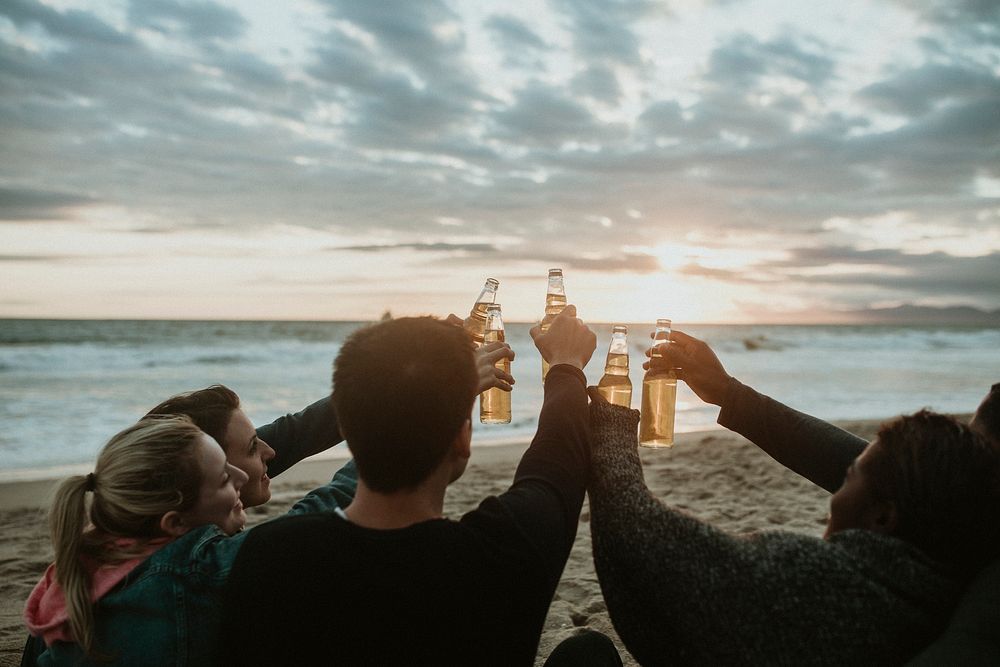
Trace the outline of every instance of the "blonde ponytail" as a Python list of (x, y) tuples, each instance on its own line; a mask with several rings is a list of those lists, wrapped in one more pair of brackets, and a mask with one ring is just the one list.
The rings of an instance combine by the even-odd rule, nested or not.
[[(159, 525), (161, 517), (169, 511), (186, 512), (196, 504), (201, 483), (201, 472), (195, 456), (194, 445), (204, 434), (185, 416), (148, 417), (113, 437), (99, 454), (94, 474), (68, 478), (59, 486), (49, 514), (49, 523), (55, 554), (55, 578), (64, 592), (70, 628), (73, 637), (89, 656), (97, 658), (94, 609), (91, 599), (91, 579), (80, 558), (85, 556), (104, 563), (127, 559), (140, 552), (142, 543), (162, 535)], [(118, 537), (133, 538), (141, 543), (130, 548), (115, 547), (113, 540)], [(87, 495), (89, 490), (94, 492), (88, 509)]]
[(90, 598), (90, 578), (80, 561), (84, 533), (87, 523), (86, 495), (91, 478), (87, 476), (74, 476), (61, 483), (57, 490), (49, 516), (49, 526), (55, 553), (55, 570), (56, 578), (64, 593), (71, 632), (87, 654), (91, 654), (93, 639), (93, 609)]

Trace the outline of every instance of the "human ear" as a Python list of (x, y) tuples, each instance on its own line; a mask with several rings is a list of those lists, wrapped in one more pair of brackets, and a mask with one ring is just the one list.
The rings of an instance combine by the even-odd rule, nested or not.
[(172, 537), (178, 537), (184, 534), (190, 530), (183, 517), (179, 512), (172, 510), (162, 516), (159, 523), (162, 532)]
[(465, 420), (455, 438), (454, 445), (454, 452), (458, 458), (468, 460), (471, 456), (471, 435), (472, 429), (471, 418)]
[(871, 508), (868, 520), (868, 529), (874, 532), (889, 535), (895, 534), (898, 524), (898, 515), (895, 503), (889, 500), (884, 500), (876, 502)]

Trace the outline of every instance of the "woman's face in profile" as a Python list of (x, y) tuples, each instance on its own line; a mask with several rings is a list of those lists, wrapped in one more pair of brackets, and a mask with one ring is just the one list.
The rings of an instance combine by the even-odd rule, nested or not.
[(195, 455), (201, 474), (202, 479), (197, 503), (192, 509), (184, 514), (184, 523), (191, 527), (214, 524), (229, 536), (243, 529), (246, 521), (246, 515), (240, 497), (240, 490), (247, 480), (247, 475), (243, 471), (227, 462), (225, 454), (217, 442), (205, 433), (197, 441)]
[(875, 468), (878, 457), (882, 455), (881, 446), (877, 439), (870, 443), (849, 467), (843, 483), (836, 493), (830, 499), (830, 515), (823, 539), (827, 539), (836, 532), (848, 529), (864, 529), (885, 532), (884, 515), (891, 503), (877, 495), (878, 485)]

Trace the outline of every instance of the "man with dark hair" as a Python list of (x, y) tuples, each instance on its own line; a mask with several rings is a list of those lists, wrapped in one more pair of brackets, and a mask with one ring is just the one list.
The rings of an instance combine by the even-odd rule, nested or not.
[[(382, 323), (354, 334), (343, 346), (336, 362), (334, 400), (342, 430), (359, 466), (359, 484), (354, 502), (343, 511), (261, 524), (249, 535), (232, 570), (225, 602), (222, 655), (233, 664), (320, 664), (334, 657), (342, 664), (421, 664), (532, 665), (546, 613), (575, 537), (589, 467), (586, 382), (582, 370), (595, 349), (595, 335), (576, 318), (575, 306), (567, 306), (545, 334), (536, 326), (531, 333), (542, 356), (551, 364), (537, 431), (506, 493), (491, 497), (456, 521), (441, 517), (446, 487), (463, 473), (470, 456), (471, 410), (477, 393), (471, 343), (457, 327), (427, 318), (408, 318)], [(269, 619), (264, 631), (247, 633), (240, 619), (261, 615)], [(282, 585), (267, 590), (257, 584), (262, 571)]]

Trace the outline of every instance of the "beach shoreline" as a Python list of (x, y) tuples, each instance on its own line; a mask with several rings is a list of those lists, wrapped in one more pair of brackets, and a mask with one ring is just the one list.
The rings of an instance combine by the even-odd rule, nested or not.
[[(820, 537), (825, 524), (830, 494), (780, 465), (742, 437), (724, 429), (678, 434), (676, 446), (667, 450), (640, 449), (645, 478), (652, 492), (666, 503), (736, 534), (777, 528)], [(44, 514), (59, 479), (0, 483), (0, 530), (5, 538), (0, 545), (0, 665), (18, 665), (26, 634), (20, 617), (25, 599), (53, 557)], [(537, 664), (563, 639), (586, 628), (602, 631), (616, 641), (627, 665), (635, 665), (614, 634), (593, 566), (589, 522), (589, 505), (585, 503), (574, 545), (548, 615), (540, 643)], [(475, 447), (466, 474), (449, 488), (444, 515), (455, 518), (475, 507), (484, 497), (503, 492), (509, 485), (528, 441), (512, 444)], [(344, 462), (343, 458), (303, 461), (274, 480), (272, 501), (263, 507), (248, 510), (248, 526), (283, 514), (299, 497), (327, 481)], [(881, 420), (837, 422), (843, 428), (870, 440)]]

